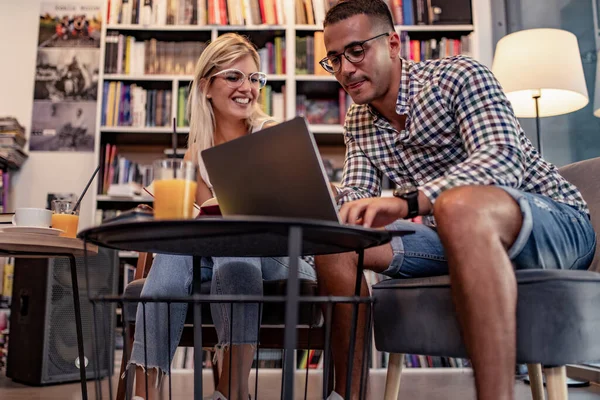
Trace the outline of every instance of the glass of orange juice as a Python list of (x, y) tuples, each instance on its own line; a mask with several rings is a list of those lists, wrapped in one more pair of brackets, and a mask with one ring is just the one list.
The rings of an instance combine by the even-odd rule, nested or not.
[(186, 219), (194, 217), (194, 209), (195, 195), (197, 186), (196, 177), (196, 168), (192, 162), (180, 159), (165, 159), (155, 161), (153, 165), (154, 180), (153, 184), (154, 192), (154, 215), (155, 219)]
[(52, 218), (52, 228), (63, 230), (63, 232), (59, 236), (75, 238), (78, 230), (79, 214), (79, 210), (73, 211), (75, 204), (73, 201), (59, 200), (53, 200), (52, 205), (52, 209), (53, 213)]

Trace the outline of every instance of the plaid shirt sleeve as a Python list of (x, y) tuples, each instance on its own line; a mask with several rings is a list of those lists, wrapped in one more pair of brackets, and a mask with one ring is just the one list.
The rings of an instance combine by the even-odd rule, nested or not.
[(512, 187), (519, 187), (523, 179), (526, 157), (519, 140), (519, 124), (499, 83), (489, 69), (471, 59), (465, 58), (451, 64), (440, 78), (439, 85), (442, 97), (445, 101), (446, 110), (453, 113), (465, 149), (468, 155), (466, 159), (450, 168), (445, 175), (420, 186), (420, 190), (434, 203), (438, 196), (444, 191), (454, 187), (466, 185), (502, 185)]
[(342, 205), (345, 203), (363, 198), (378, 197), (381, 192), (381, 187), (382, 173), (374, 166), (354, 139), (351, 134), (346, 131), (344, 135), (346, 147), (346, 153), (341, 186), (338, 190), (338, 205)]

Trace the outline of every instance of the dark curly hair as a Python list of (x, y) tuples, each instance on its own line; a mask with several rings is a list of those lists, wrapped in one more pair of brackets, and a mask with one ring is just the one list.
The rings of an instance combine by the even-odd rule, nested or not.
[(332, 7), (327, 13), (324, 20), (324, 27), (347, 19), (356, 15), (364, 14), (371, 17), (376, 18), (383, 27), (392, 31), (394, 30), (394, 22), (390, 11), (386, 3), (382, 0), (341, 0)]

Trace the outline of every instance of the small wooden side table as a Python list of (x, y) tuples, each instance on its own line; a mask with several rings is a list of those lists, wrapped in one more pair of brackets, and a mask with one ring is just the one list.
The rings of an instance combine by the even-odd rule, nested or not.
[(40, 234), (30, 234), (6, 232), (0, 232), (0, 255), (9, 257), (36, 258), (64, 257), (69, 259), (70, 264), (74, 306), (76, 324), (82, 395), (83, 400), (87, 400), (87, 388), (85, 364), (83, 334), (82, 325), (79, 292), (75, 257), (87, 255), (94, 255), (98, 253), (98, 246), (87, 244), (87, 250), (84, 251), (83, 241), (74, 238), (70, 238)]

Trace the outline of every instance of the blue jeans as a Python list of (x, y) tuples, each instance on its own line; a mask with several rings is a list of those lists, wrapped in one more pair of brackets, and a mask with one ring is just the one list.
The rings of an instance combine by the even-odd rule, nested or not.
[[(212, 280), (211, 287), (211, 294), (228, 295), (263, 295), (263, 280), (287, 279), (289, 261), (288, 257), (276, 258), (268, 257), (262, 258), (202, 257), (201, 266), (201, 278), (203, 282)], [(147, 364), (148, 368), (158, 368), (161, 373), (166, 373), (176, 350), (183, 330), (188, 307), (187, 303), (171, 303), (170, 343), (168, 342), (167, 321), (167, 303), (146, 303), (145, 310), (146, 324)], [(192, 287), (193, 267), (192, 257), (157, 254), (140, 295), (151, 297), (184, 297), (191, 294)], [(249, 344), (258, 342), (258, 304), (240, 303), (233, 306), (234, 329), (232, 333), (232, 344)], [(231, 311), (229, 303), (211, 303), (211, 315), (217, 331), (219, 343), (218, 348), (229, 346)], [(137, 308), (135, 338), (129, 364), (144, 366), (144, 333), (143, 324), (144, 310), (141, 304)], [(299, 270), (299, 278), (304, 279), (317, 280), (314, 268), (304, 261), (300, 259)]]
[[(500, 187), (513, 197), (520, 207), (523, 220), (520, 232), (515, 242), (507, 253), (516, 269), (587, 269), (594, 257), (596, 242), (596, 237), (588, 215), (568, 205), (554, 201), (545, 196), (523, 192), (512, 188)], [(396, 278), (411, 278), (444, 275), (448, 274), (448, 267), (441, 241), (435, 229), (424, 225), (399, 220), (388, 226), (387, 229), (414, 229), (415, 234), (394, 238), (391, 243), (394, 255), (389, 267), (383, 274)]]

